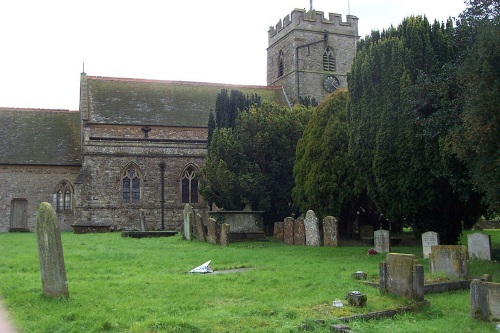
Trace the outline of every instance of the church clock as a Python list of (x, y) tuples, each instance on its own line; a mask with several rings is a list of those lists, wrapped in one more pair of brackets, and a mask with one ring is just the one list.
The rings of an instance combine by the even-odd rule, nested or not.
[(337, 77), (336, 77), (332, 75), (329, 75), (324, 78), (323, 85), (324, 89), (328, 92), (331, 93), (336, 89), (337, 89), (340, 83)]

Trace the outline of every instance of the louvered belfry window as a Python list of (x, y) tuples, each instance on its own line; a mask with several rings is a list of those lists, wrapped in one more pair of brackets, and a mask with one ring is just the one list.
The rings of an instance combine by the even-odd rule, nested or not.
[(333, 50), (331, 47), (327, 47), (323, 55), (323, 70), (325, 71), (334, 72), (335, 70), (335, 60)]
[(284, 74), (284, 56), (283, 51), (281, 51), (279, 52), (278, 63), (278, 77), (282, 77)]

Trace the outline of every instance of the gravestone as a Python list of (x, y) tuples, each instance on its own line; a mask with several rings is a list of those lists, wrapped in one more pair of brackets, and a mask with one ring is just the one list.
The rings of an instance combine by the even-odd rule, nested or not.
[(140, 209), (140, 231), (144, 232), (147, 231), (146, 219), (145, 214), (143, 209)]
[(428, 232), (422, 233), (421, 237), (423, 250), (423, 258), (428, 259), (431, 251), (431, 247), (434, 246), (439, 245), (439, 235), (437, 232), (429, 231)]
[(373, 234), (374, 240), (374, 250), (378, 253), (386, 253), (390, 252), (391, 248), (390, 243), (390, 231), (381, 229), (380, 230), (376, 230)]
[(187, 203), (186, 203), (184, 207), (183, 214), (183, 238), (186, 240), (191, 240), (192, 237), (191, 233), (193, 217), (194, 217), (194, 212), (192, 207)]
[(212, 218), (208, 218), (207, 221), (207, 242), (211, 244), (217, 244), (218, 238), (219, 240), (218, 233), (218, 226), (216, 220)]
[(305, 233), (305, 241), (306, 245), (311, 246), (320, 246), (320, 238), (319, 221), (315, 214), (313, 210), (308, 210), (304, 221)]
[(335, 217), (331, 216), (328, 216), (323, 219), (324, 246), (332, 246), (337, 247), (339, 242), (338, 227), (338, 221)]
[(223, 246), (227, 246), (229, 245), (229, 241), (230, 225), (226, 223), (224, 223), (221, 225), (220, 236), (220, 244)]
[(431, 247), (431, 252), (429, 257), (430, 261), (430, 269), (432, 274), (444, 273), (451, 277), (464, 278), (468, 276), (468, 256), (467, 247), (460, 245), (439, 245)]
[(468, 254), (471, 259), (475, 259), (491, 261), (492, 257), (491, 244), (491, 236), (486, 234), (477, 232), (478, 233), (469, 234), (467, 235), (468, 245)]
[(284, 242), (284, 222), (277, 222), (274, 224), (274, 228), (273, 237), (276, 242)]
[(305, 245), (306, 238), (304, 220), (301, 218), (296, 218), (293, 224), (293, 244), (296, 245)]
[(478, 280), (472, 280), (470, 288), (470, 310), (471, 318), (489, 321), (500, 321), (500, 283), (486, 282)]
[(69, 298), (69, 293), (64, 260), (60, 231), (58, 225), (57, 216), (52, 206), (48, 202), (43, 202), (39, 205), (36, 217), (35, 227), (37, 236), (38, 250), (42, 283), (43, 295), (50, 297), (57, 298), (61, 297), (65, 298)]
[(284, 241), (286, 244), (293, 245), (294, 243), (294, 224), (295, 220), (291, 217), (286, 217), (284, 220)]
[(380, 291), (420, 300), (423, 300), (424, 296), (424, 277), (423, 266), (418, 264), (418, 260), (415, 255), (407, 254), (388, 253), (386, 256), (386, 261), (380, 263)]
[(360, 229), (360, 238), (366, 243), (371, 244), (369, 245), (373, 244), (374, 237), (374, 233), (373, 226), (371, 225), (361, 225), (359, 231)]
[(206, 234), (203, 222), (203, 218), (202, 218), (201, 214), (197, 213), (194, 216), (193, 222), (194, 224), (194, 231), (195, 229), (197, 239), (201, 241), (205, 241), (206, 239)]

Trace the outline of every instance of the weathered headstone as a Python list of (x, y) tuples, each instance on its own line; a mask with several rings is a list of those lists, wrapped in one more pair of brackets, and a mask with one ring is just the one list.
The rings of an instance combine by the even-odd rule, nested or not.
[(332, 246), (337, 247), (339, 243), (338, 226), (338, 221), (335, 217), (331, 216), (328, 216), (323, 219), (324, 246)]
[(491, 244), (491, 236), (486, 234), (477, 232), (478, 233), (469, 234), (467, 235), (468, 245), (468, 254), (471, 259), (477, 259), (491, 261), (492, 257)]
[(276, 242), (284, 242), (284, 222), (275, 222), (274, 227), (273, 237)]
[(485, 282), (478, 280), (472, 280), (470, 288), (470, 310), (471, 318), (489, 321), (500, 321), (500, 283)]
[(38, 249), (43, 293), (45, 296), (57, 298), (60, 297), (69, 298), (69, 293), (64, 260), (60, 231), (58, 225), (57, 216), (52, 206), (46, 202), (42, 202), (39, 206), (37, 211), (35, 227), (37, 236)]
[(431, 251), (431, 247), (434, 246), (439, 245), (439, 235), (437, 232), (429, 231), (428, 232), (422, 233), (421, 237), (423, 250), (423, 258), (428, 259)]
[(229, 245), (229, 241), (230, 225), (226, 223), (224, 223), (221, 225), (220, 236), (220, 244), (223, 246), (227, 246)]
[(218, 236), (218, 226), (216, 220), (212, 218), (208, 218), (207, 221), (207, 239), (208, 243), (213, 244), (217, 244)]
[(186, 240), (191, 240), (192, 236), (191, 233), (192, 225), (192, 221), (194, 216), (194, 212), (192, 207), (187, 203), (186, 203), (184, 207), (183, 214), (183, 238)]
[(147, 231), (146, 219), (145, 214), (143, 209), (140, 209), (140, 231), (144, 232)]
[(380, 263), (380, 289), (382, 292), (386, 292), (397, 295), (422, 300), (424, 296), (424, 283), (423, 266), (418, 264), (418, 260), (415, 255), (407, 254), (388, 253), (386, 256), (386, 261)]
[(299, 217), (294, 221), (293, 234), (293, 244), (296, 245), (305, 245), (306, 236), (305, 235), (305, 230), (304, 221), (303, 219)]
[(386, 253), (390, 252), (391, 248), (390, 243), (390, 231), (381, 229), (379, 230), (374, 231), (373, 235), (374, 239), (374, 248), (377, 253)]
[(295, 220), (291, 217), (286, 217), (284, 220), (284, 241), (286, 244), (293, 245), (294, 243), (294, 224)]
[(196, 237), (197, 237), (199, 241), (205, 241), (206, 239), (206, 235), (202, 217), (201, 214), (197, 213), (196, 213), (194, 217), (194, 223), (195, 227), (194, 228), (196, 233)]
[(361, 225), (359, 231), (360, 229), (360, 238), (365, 242), (369, 244), (373, 244), (374, 237), (374, 233), (373, 226), (371, 225)]
[(307, 210), (306, 216), (304, 220), (305, 234), (305, 241), (306, 245), (311, 246), (320, 246), (320, 238), (319, 221), (315, 214), (313, 210)]
[(467, 247), (460, 245), (439, 245), (431, 247), (431, 252), (429, 257), (430, 261), (430, 269), (432, 274), (444, 273), (452, 277), (465, 278), (468, 274), (468, 256)]

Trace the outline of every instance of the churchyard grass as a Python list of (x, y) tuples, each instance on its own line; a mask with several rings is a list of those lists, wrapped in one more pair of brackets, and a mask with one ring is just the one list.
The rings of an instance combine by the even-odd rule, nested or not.
[[(367, 256), (368, 246), (330, 247), (289, 246), (272, 242), (253, 242), (231, 243), (228, 248), (195, 241), (184, 241), (179, 237), (139, 239), (123, 238), (117, 233), (77, 235), (63, 232), (62, 237), (70, 296), (69, 300), (42, 297), (36, 239), (34, 233), (1, 233), (0, 238), (0, 296), (19, 332), (299, 332), (303, 331), (330, 332), (330, 325), (340, 322), (337, 317), (405, 306), (411, 303), (404, 298), (381, 294), (378, 289), (364, 285), (350, 276), (361, 269), (373, 280), (378, 278), (379, 262), (385, 259), (385, 255)], [(348, 324), (356, 332), (492, 332), (495, 324), (473, 321), (469, 314), (469, 290), (427, 295), (432, 305), (420, 311), (402, 314), (392, 319), (360, 320)], [(344, 300), (347, 291), (358, 290), (367, 295), (367, 307), (359, 309), (350, 307), (334, 308), (331, 303), (337, 299)], [(500, 269), (498, 263), (470, 261), (470, 275), (492, 274), (494, 282), (500, 282)], [(214, 271), (247, 267), (249, 271), (227, 274), (187, 274), (189, 270), (211, 259)], [(393, 247), (394, 252), (416, 254), (428, 273), (428, 260), (422, 260), (421, 247)], [(488, 230), (494, 250), (500, 248), (500, 231)]]

